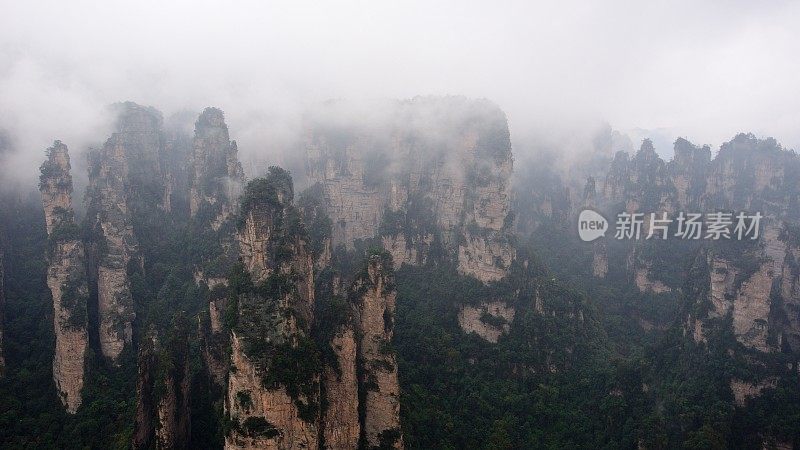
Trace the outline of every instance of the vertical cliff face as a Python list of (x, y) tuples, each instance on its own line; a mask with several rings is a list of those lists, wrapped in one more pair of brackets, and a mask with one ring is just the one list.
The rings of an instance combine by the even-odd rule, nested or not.
[(467, 233), (464, 238), (466, 242), (461, 244), (458, 249), (458, 268), (461, 273), (471, 275), (485, 283), (503, 278), (515, 257), (515, 250), (506, 237), (491, 233), (487, 235), (474, 235)]
[(800, 160), (794, 155), (785, 151), (772, 139), (759, 140), (751, 135), (742, 134), (722, 146), (718, 155), (710, 164), (702, 163), (707, 168), (705, 178), (693, 184), (706, 189), (698, 196), (705, 211), (717, 211), (729, 209), (736, 211), (760, 212), (764, 217), (760, 223), (758, 242), (734, 241), (735, 245), (722, 246), (709, 256), (708, 267), (707, 294), (703, 295), (699, 315), (690, 317), (687, 325), (696, 341), (706, 342), (709, 336), (718, 326), (706, 319), (730, 318), (732, 331), (738, 342), (747, 347), (764, 352), (778, 351), (784, 345), (797, 349), (798, 324), (796, 310), (797, 301), (793, 286), (796, 278), (797, 214), (794, 208), (800, 188), (796, 174), (800, 172)]
[(285, 296), (281, 301), (288, 302), (283, 307), (291, 308), (296, 316), (302, 323), (301, 327), (308, 329), (313, 319), (313, 264), (307, 232), (301, 221), (299, 213), (293, 206), (293, 187), (290, 175), (282, 169), (274, 167), (267, 178), (255, 180), (249, 184), (243, 198), (241, 214), (244, 218), (244, 222), (240, 224), (237, 240), (239, 244), (241, 258), (253, 281), (258, 284), (269, 280), (292, 275), (293, 289), (296, 295)]
[(364, 239), (374, 236), (378, 228), (384, 207), (380, 186), (376, 183), (365, 183), (365, 162), (362, 156), (371, 145), (367, 138), (358, 136), (355, 131), (347, 130), (342, 132), (354, 133), (338, 140), (338, 136), (328, 136), (329, 133), (310, 130), (306, 147), (309, 163), (309, 175), (323, 186), (327, 212), (333, 223), (333, 246), (344, 245), (350, 248), (356, 239)]
[[(608, 272), (608, 253), (607, 242), (603, 239), (592, 242), (592, 275), (598, 278), (605, 278)], [(594, 177), (589, 176), (584, 184), (581, 208), (596, 209), (598, 201), (597, 182)]]
[(711, 253), (708, 258), (708, 289), (704, 290), (703, 296), (698, 300), (697, 315), (690, 316), (688, 329), (691, 329), (693, 339), (698, 342), (707, 342), (708, 336), (717, 325), (719, 320), (731, 319), (733, 333), (738, 341), (747, 347), (766, 352), (774, 350), (767, 342), (770, 314), (770, 295), (772, 284), (771, 270), (765, 264), (757, 265), (754, 272), (750, 273), (735, 263), (722, 256)]
[(707, 188), (703, 199), (706, 206), (744, 210), (759, 210), (765, 214), (789, 218), (793, 220), (800, 220), (800, 215), (793, 206), (797, 205), (796, 193), (798, 188), (797, 171), (797, 157), (786, 151), (773, 139), (758, 139), (751, 134), (739, 134), (731, 141), (722, 145), (716, 158), (712, 161), (707, 178)]
[[(237, 303), (227, 307), (236, 311), (236, 322), (231, 331), (231, 362), (226, 393), (226, 413), (231, 426), (224, 445), (229, 448), (357, 448), (362, 441), (372, 446), (383, 444), (402, 446), (399, 424), (399, 391), (394, 353), (391, 348), (395, 294), (392, 279), (392, 263), (389, 254), (373, 257), (348, 288), (344, 288), (344, 278), (351, 278), (338, 272), (341, 261), (333, 264), (330, 259), (330, 223), (315, 198), (301, 198), (299, 211), (292, 205), (293, 185), (287, 172), (273, 166), (267, 178), (250, 181), (242, 198), (237, 237), (240, 249), (241, 267), (228, 282)], [(323, 274), (316, 284), (315, 269)], [(311, 225), (303, 223), (301, 214)]]
[(225, 124), (223, 112), (216, 108), (206, 108), (200, 116), (195, 125), (195, 134), (192, 153), (190, 183), (190, 213), (193, 218), (202, 212), (212, 224), (215, 229), (219, 228), (220, 224), (233, 214), (234, 200), (240, 195), (244, 176), (242, 168), (238, 160), (236, 143), (230, 140), (227, 125)]
[(229, 367), (230, 356), (227, 350), (230, 344), (228, 332), (222, 327), (222, 316), (227, 306), (225, 290), (229, 282), (225, 277), (231, 266), (237, 262), (239, 252), (233, 224), (238, 206), (237, 202), (242, 190), (243, 174), (237, 155), (236, 143), (230, 139), (223, 112), (216, 108), (206, 108), (195, 122), (188, 169), (188, 198), (191, 225), (195, 232), (202, 235), (207, 249), (198, 261), (194, 261), (194, 278), (198, 285), (205, 284), (212, 292), (208, 308), (208, 314), (201, 319), (200, 326), (202, 345), (202, 354), (209, 377), (218, 387), (224, 387)]
[(91, 220), (95, 238), (94, 247), (94, 256), (96, 267), (100, 345), (103, 356), (116, 361), (126, 344), (130, 344), (132, 337), (132, 322), (135, 316), (127, 271), (128, 264), (137, 250), (137, 245), (133, 230), (128, 193), (128, 159), (125, 152), (124, 139), (116, 134), (106, 142), (101, 150), (90, 155), (89, 192), (89, 220)]
[(163, 120), (160, 112), (150, 107), (144, 107), (131, 102), (115, 105), (117, 112), (116, 131), (115, 135), (121, 147), (123, 147), (128, 164), (128, 182), (132, 190), (139, 196), (152, 195), (154, 203), (163, 205), (165, 201), (163, 197), (165, 190), (159, 189), (149, 192), (150, 187), (163, 186), (166, 173), (163, 162), (165, 143), (163, 128)]
[(797, 234), (789, 232), (784, 235), (787, 242), (787, 251), (783, 266), (781, 270), (780, 290), (782, 299), (784, 304), (784, 308), (787, 313), (786, 318), (787, 322), (786, 327), (787, 331), (785, 334), (786, 341), (791, 348), (796, 351), (800, 348), (800, 314), (796, 313), (800, 310), (800, 241)]
[(315, 278), (316, 289), (315, 296), (316, 307), (313, 334), (321, 355), (321, 397), (320, 448), (332, 449), (349, 448), (357, 448), (361, 434), (361, 424), (359, 417), (358, 336), (354, 306), (339, 272), (333, 267), (325, 267)]
[[(781, 222), (796, 223), (800, 218), (796, 211), (800, 166), (796, 157), (785, 151), (772, 139), (757, 139), (752, 135), (740, 134), (731, 141), (722, 145), (719, 154), (712, 160), (709, 146), (698, 147), (683, 139), (677, 139), (674, 146), (675, 156), (669, 163), (664, 163), (655, 153), (649, 141), (644, 141), (640, 150), (630, 159), (626, 153), (619, 152), (610, 166), (598, 202), (598, 208), (614, 213), (623, 210), (648, 214), (652, 212), (659, 214), (666, 212), (674, 220), (678, 213), (740, 211), (751, 213), (760, 212), (765, 216), (765, 222), (772, 222), (779, 229)], [(666, 291), (667, 286), (662, 283), (652, 269), (659, 262), (652, 259), (653, 255), (644, 256), (642, 242), (632, 243), (636, 257), (630, 265), (631, 277), (642, 291)], [(774, 260), (783, 259), (782, 249), (777, 249), (777, 233), (760, 238), (763, 244), (773, 254), (765, 256)], [(602, 273), (602, 261), (595, 261), (596, 272)], [(646, 219), (642, 232), (646, 234), (648, 224)]]
[(47, 283), (52, 293), (54, 312), (55, 351), (53, 361), (53, 377), (61, 400), (69, 413), (75, 413), (81, 403), (81, 392), (84, 382), (85, 355), (88, 343), (87, 330), (87, 311), (88, 291), (84, 248), (79, 227), (75, 223), (71, 199), (72, 189), (68, 148), (57, 140), (47, 151), (48, 159), (41, 167), (40, 188), (45, 214), (49, 243)]
[(163, 140), (163, 147), (161, 151), (161, 160), (160, 164), (162, 172), (161, 178), (162, 182), (157, 186), (163, 189), (163, 199), (160, 205), (161, 209), (178, 217), (182, 218), (189, 214), (190, 174), (192, 167), (186, 162), (190, 161), (193, 150), (193, 137), (191, 133), (192, 115), (188, 112), (170, 116), (164, 121)]
[(188, 448), (190, 432), (190, 379), (189, 364), (187, 360), (188, 347), (176, 350), (181, 352), (181, 356), (177, 366), (173, 368), (164, 381), (164, 393), (158, 404), (158, 425), (156, 436), (159, 448), (169, 449), (178, 448)]
[[(332, 222), (333, 244), (352, 247), (355, 240), (380, 237), (385, 248), (393, 254), (397, 266), (403, 263), (416, 264), (426, 261), (431, 253), (453, 260), (461, 272), (486, 282), (503, 278), (515, 255), (509, 240), (512, 217), (510, 213), (510, 181), (513, 163), (505, 114), (490, 103), (459, 98), (418, 98), (410, 101), (387, 105), (390, 113), (363, 121), (374, 125), (357, 127), (336, 122), (328, 116), (309, 118), (307, 125), (307, 167), (310, 178), (322, 186), (327, 212)], [(340, 105), (332, 105), (331, 115), (336, 116)]]
[(332, 222), (328, 216), (326, 210), (326, 204), (322, 185), (318, 183), (303, 191), (298, 198), (298, 209), (308, 230), (311, 249), (314, 261), (314, 266), (316, 273), (320, 273), (330, 266), (332, 258), (333, 248), (332, 234), (333, 226)]
[(707, 176), (711, 160), (711, 150), (709, 146), (699, 147), (684, 139), (678, 138), (674, 145), (674, 159), (666, 166), (671, 178), (671, 182), (675, 189), (675, 195), (674, 204), (678, 207), (683, 208), (698, 207), (706, 190)]
[(132, 444), (134, 449), (156, 448), (161, 449), (180, 449), (189, 447), (190, 429), (190, 379), (187, 334), (179, 326), (167, 333), (167, 342), (161, 343), (155, 331), (151, 330), (140, 347), (138, 359), (138, 371), (136, 391), (137, 404), (136, 408), (133, 440)]
[(231, 362), (226, 399), (226, 413), (233, 425), (225, 440), (225, 448), (313, 448), (318, 446), (319, 400), (319, 364), (310, 335), (314, 306), (313, 264), (306, 233), (292, 204), (293, 190), (290, 175), (281, 169), (272, 168), (267, 178), (252, 181), (245, 190), (240, 213), (243, 218), (237, 238), (240, 245), (240, 255), (246, 269), (242, 275), (246, 282), (238, 285), (237, 320), (231, 335)]
[(176, 169), (176, 159), (183, 150), (181, 133), (165, 134), (161, 113), (154, 109), (127, 102), (115, 105), (117, 117), (114, 133), (100, 149), (94, 150), (89, 154), (89, 177), (87, 219), (92, 231), (92, 242), (89, 248), (92, 283), (96, 282), (99, 338), (102, 354), (116, 363), (121, 352), (132, 341), (133, 328), (132, 324), (135, 316), (128, 272), (129, 268), (143, 267), (134, 227), (134, 218), (151, 217), (159, 210), (172, 211), (174, 199), (183, 196), (174, 189), (185, 184), (180, 179), (181, 170)]
[(472, 160), (467, 172), (467, 180), (465, 192), (465, 209), (463, 223), (466, 229), (460, 234), (458, 249), (458, 272), (473, 276), (484, 282), (494, 281), (503, 278), (515, 257), (515, 247), (511, 245), (509, 229), (511, 224), (510, 203), (510, 181), (512, 173), (512, 162), (510, 140), (504, 114), (496, 110), (489, 119), (470, 134), (468, 140), (468, 160)]
[(649, 140), (644, 141), (639, 151), (631, 159), (626, 152), (618, 152), (608, 170), (599, 201), (602, 205), (623, 204), (628, 210), (677, 212), (679, 208), (697, 210), (760, 210), (771, 215), (798, 219), (799, 215), (791, 211), (790, 207), (798, 202), (792, 195), (798, 188), (798, 182), (794, 176), (797, 170), (796, 158), (781, 148), (773, 138), (758, 139), (751, 134), (740, 134), (730, 141), (722, 145), (717, 156), (712, 160), (710, 146), (699, 147), (680, 137), (674, 144), (674, 159), (667, 164), (659, 158)]
[(40, 168), (40, 189), (45, 216), (47, 234), (52, 234), (57, 225), (74, 223), (71, 197), (73, 189), (72, 178), (70, 172), (71, 168), (68, 148), (59, 141), (55, 141), (52, 147), (46, 150), (48, 158)]
[(141, 344), (137, 361), (136, 408), (132, 447), (136, 449), (155, 448), (155, 432), (157, 419), (155, 393), (154, 391), (157, 361), (158, 342), (155, 332), (151, 331)]
[[(775, 352), (786, 346), (797, 351), (800, 332), (797, 319), (797, 297), (795, 288), (797, 281), (796, 249), (787, 244), (782, 251), (772, 255), (762, 246), (756, 246), (742, 252), (728, 253), (717, 251), (708, 252), (707, 261), (704, 265), (706, 275), (702, 278), (689, 281), (702, 288), (693, 301), (694, 308), (686, 321), (685, 328), (695, 341), (708, 343), (710, 335), (729, 325), (730, 330), (737, 341), (745, 347), (763, 352)], [(769, 242), (773, 239), (779, 243), (789, 239), (789, 233), (781, 237), (772, 236), (771, 225), (766, 225), (765, 242)]]
[(360, 363), (360, 388), (363, 401), (361, 407), (365, 441), (369, 447), (382, 447), (403, 448), (403, 444), (399, 416), (399, 387), (396, 360), (392, 348), (392, 343), (394, 328), (394, 315), (396, 296), (390, 258), (374, 255), (369, 260), (366, 272), (357, 279), (354, 285), (352, 295), (357, 296), (358, 329), (360, 337), (358, 352)]
[[(653, 267), (664, 267), (652, 260), (653, 241), (645, 242), (644, 238), (648, 234), (650, 213), (661, 214), (665, 212), (672, 215), (682, 208), (681, 199), (689, 197), (690, 183), (693, 168), (687, 166), (693, 159), (693, 146), (689, 143), (682, 144), (676, 143), (676, 160), (666, 164), (655, 151), (652, 142), (646, 139), (642, 143), (638, 151), (631, 157), (625, 152), (617, 152), (609, 167), (602, 188), (594, 199), (592, 207), (609, 213), (608, 218), (613, 222), (615, 214), (624, 211), (630, 213), (644, 213), (645, 217), (639, 240), (623, 242), (600, 242), (614, 239), (613, 229), (602, 239), (593, 243), (593, 254), (592, 269), (595, 276), (602, 278), (607, 276), (609, 271), (609, 256), (613, 257), (615, 252), (625, 252), (625, 256), (627, 276), (641, 292), (648, 292), (658, 294), (671, 291), (671, 287), (659, 279), (659, 274), (654, 272)], [(686, 179), (685, 183), (678, 189), (675, 179)]]
[(143, 267), (134, 227), (134, 219), (157, 216), (162, 211), (172, 212), (175, 201), (185, 199), (186, 194), (175, 190), (187, 184), (181, 178), (185, 172), (179, 165), (181, 156), (186, 151), (184, 133), (173, 130), (169, 135), (165, 132), (161, 114), (155, 109), (127, 102), (115, 105), (117, 117), (114, 132), (101, 148), (92, 151), (89, 156), (89, 186), (87, 190), (87, 220), (92, 231), (92, 241), (89, 250), (92, 281), (97, 287), (100, 344), (103, 355), (115, 362), (126, 345), (131, 342), (133, 331), (132, 323), (135, 315), (128, 276), (128, 268)]
[(100, 345), (103, 355), (115, 362), (126, 345), (131, 342), (133, 332), (132, 325), (135, 316), (128, 275), (129, 263), (142, 264), (137, 254), (138, 246), (133, 227), (133, 217), (153, 212), (156, 208), (171, 209), (172, 183), (167, 162), (169, 158), (161, 114), (154, 109), (128, 102), (116, 105), (117, 119), (114, 133), (101, 148), (92, 152), (89, 157), (88, 220), (93, 230), (92, 256), (97, 286)]
[(645, 139), (640, 148), (633, 157), (629, 157), (627, 153), (619, 152), (615, 155), (607, 174), (599, 201), (604, 204), (615, 204), (630, 212), (639, 211), (666, 211), (671, 212), (675, 210), (677, 199), (676, 191), (668, 172), (667, 166), (656, 153), (651, 141)]
[(324, 448), (331, 449), (357, 448), (360, 436), (357, 367), (357, 348), (355, 332), (352, 323), (348, 323), (338, 329), (330, 344), (337, 366), (329, 365), (325, 366), (322, 377), (324, 386), (325, 406), (322, 417), (323, 436)]
[(615, 155), (606, 176), (602, 191), (602, 195), (605, 200), (612, 202), (619, 202), (625, 200), (625, 195), (626, 185), (629, 179), (628, 169), (629, 163), (629, 156), (627, 152), (619, 151)]
[(200, 319), (199, 331), (201, 338), (201, 349), (204, 364), (209, 377), (215, 385), (221, 388), (225, 386), (227, 375), (229, 368), (229, 358), (227, 352), (227, 348), (229, 344), (228, 336), (223, 327), (222, 320), (222, 316), (227, 306), (227, 299), (223, 297), (218, 297), (210, 299), (209, 306), (208, 316)]

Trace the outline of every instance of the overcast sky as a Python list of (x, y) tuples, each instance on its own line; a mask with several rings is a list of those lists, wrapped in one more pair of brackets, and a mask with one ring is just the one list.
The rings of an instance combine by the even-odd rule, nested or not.
[(742, 130), (775, 137), (787, 147), (800, 149), (800, 2), (701, 1), (475, 2), (471, 1), (249, 2), (62, 1), (27, 2), (0, 0), (0, 125), (11, 131), (24, 155), (14, 160), (33, 171), (49, 143), (56, 137), (79, 149), (104, 138), (103, 106), (123, 99), (157, 107), (167, 115), (184, 108), (196, 112), (210, 104), (224, 108), (231, 130), (244, 154), (276, 155), (294, 130), (297, 113), (309, 105), (332, 97), (349, 99), (453, 94), (490, 98), (508, 113), (513, 140), (546, 130), (567, 130), (604, 119), (617, 129), (656, 129), (715, 146)]

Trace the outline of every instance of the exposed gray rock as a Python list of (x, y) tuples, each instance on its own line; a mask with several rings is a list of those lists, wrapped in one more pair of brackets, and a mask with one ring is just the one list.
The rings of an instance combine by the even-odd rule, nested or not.
[(87, 316), (88, 290), (84, 246), (80, 229), (75, 223), (71, 196), (73, 190), (69, 155), (67, 147), (57, 140), (47, 151), (48, 158), (41, 166), (40, 188), (49, 240), (47, 283), (52, 295), (54, 311), (55, 352), (53, 358), (53, 378), (61, 400), (68, 413), (74, 414), (82, 402), (81, 392), (83, 388), (86, 351), (88, 347)]

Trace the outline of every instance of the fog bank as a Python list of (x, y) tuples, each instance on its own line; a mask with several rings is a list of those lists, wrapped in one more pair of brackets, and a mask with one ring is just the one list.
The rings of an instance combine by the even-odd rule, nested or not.
[(649, 2), (638, 4), (623, 2), (440, 2), (244, 2), (199, 1), (73, 2), (42, 1), (35, 4), (1, 0), (0, 35), (0, 126), (7, 134), (15, 153), (4, 161), (5, 174), (27, 183), (34, 179), (45, 150), (55, 138), (64, 141), (75, 154), (109, 137), (108, 104), (125, 100), (156, 107), (167, 117), (183, 110), (197, 114), (206, 106), (222, 107), (245, 166), (261, 161), (280, 165), (299, 137), (302, 112), (328, 99), (410, 98), (419, 95), (462, 95), (493, 100), (508, 114), (515, 150), (523, 153), (544, 135), (568, 152), (581, 145), (558, 138), (607, 122), (619, 130), (657, 130), (662, 142), (680, 136), (716, 146), (743, 130), (773, 136), (789, 148), (800, 148), (800, 84), (795, 79), (800, 70), (800, 4), (788, 2)]

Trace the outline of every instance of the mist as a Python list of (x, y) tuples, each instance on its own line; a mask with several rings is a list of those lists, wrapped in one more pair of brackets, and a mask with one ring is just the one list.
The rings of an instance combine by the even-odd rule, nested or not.
[(70, 146), (76, 168), (86, 148), (99, 145), (111, 134), (108, 104), (128, 100), (157, 108), (167, 117), (189, 111), (196, 116), (206, 105), (223, 108), (232, 138), (238, 141), (242, 163), (251, 173), (261, 164), (287, 164), (300, 137), (303, 113), (330, 99), (361, 101), (429, 95), (460, 95), (491, 100), (507, 113), (516, 158), (523, 159), (538, 147), (530, 142), (543, 142), (563, 153), (578, 152), (589, 140), (592, 130), (608, 122), (615, 130), (630, 131), (635, 141), (656, 132), (657, 151), (668, 157), (672, 150), (661, 145), (679, 136), (714, 147), (743, 131), (777, 138), (786, 148), (800, 148), (800, 59), (799, 4), (788, 2), (627, 2), (445, 2), (239, 2), (203, 1), (157, 2), (2, 2), (0, 21), (0, 128), (8, 137), (12, 151), (3, 158), (3, 176), (32, 188), (45, 150), (57, 138)]

